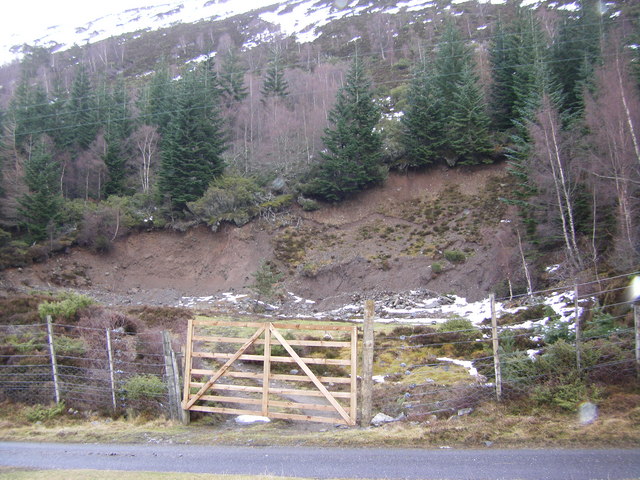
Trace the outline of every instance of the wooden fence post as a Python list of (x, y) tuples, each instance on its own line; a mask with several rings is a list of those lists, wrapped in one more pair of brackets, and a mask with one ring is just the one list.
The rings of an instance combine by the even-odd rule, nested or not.
[(185, 425), (190, 424), (190, 411), (185, 408), (189, 399), (191, 378), (192, 360), (193, 327), (193, 320), (189, 318), (188, 325), (186, 343), (186, 347), (184, 355), (184, 360), (183, 379), (184, 383), (183, 392), (183, 400), (182, 404), (183, 412), (182, 420)]
[(47, 325), (48, 343), (50, 354), (54, 386), (55, 398), (56, 404), (59, 404), (61, 400), (60, 395), (58, 371), (53, 338), (52, 318), (49, 314), (46, 317)]
[(165, 370), (167, 381), (169, 404), (170, 414), (170, 418), (174, 420), (182, 419), (180, 400), (179, 380), (177, 374), (177, 366), (174, 353), (171, 346), (170, 336), (168, 331), (162, 331), (163, 343), (163, 350), (165, 358)]
[(502, 401), (502, 380), (499, 350), (499, 342), (497, 326), (497, 318), (495, 300), (495, 294), (491, 293), (490, 295), (492, 330), (492, 340), (494, 360), (496, 395), (498, 401)]
[(634, 306), (634, 313), (635, 335), (635, 347), (636, 367), (637, 377), (640, 381), (640, 306), (636, 303)]
[(578, 294), (578, 287), (576, 283), (574, 290), (574, 299), (575, 331), (576, 353), (576, 363), (578, 374), (582, 373), (582, 341), (581, 322), (579, 313)]
[(272, 324), (269, 324), (265, 330), (264, 347), (263, 376), (263, 385), (262, 398), (261, 415), (268, 418), (269, 412), (269, 395), (271, 371), (271, 330)]
[(362, 383), (362, 395), (361, 426), (368, 426), (371, 420), (372, 412), (373, 368), (374, 346), (374, 314), (375, 304), (373, 300), (366, 300), (364, 310), (363, 356)]
[(112, 396), (112, 404), (114, 412), (115, 412), (117, 408), (115, 388), (114, 366), (113, 357), (111, 339), (111, 335), (110, 330), (106, 327), (106, 337), (108, 358), (110, 379), (110, 383)]

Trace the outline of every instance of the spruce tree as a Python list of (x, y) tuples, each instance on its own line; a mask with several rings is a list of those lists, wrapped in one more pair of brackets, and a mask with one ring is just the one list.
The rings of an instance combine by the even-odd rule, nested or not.
[(221, 72), (219, 76), (219, 80), (223, 95), (228, 103), (241, 101), (249, 95), (247, 89), (244, 83), (244, 77), (247, 70), (240, 64), (240, 59), (237, 53), (234, 49), (230, 49), (224, 58), (221, 67)]
[(479, 79), (469, 64), (463, 70), (460, 82), (454, 94), (454, 102), (455, 108), (452, 108), (445, 130), (448, 150), (447, 155), (462, 164), (491, 163), (490, 155), (492, 148), (490, 132), (490, 119), (488, 115), (483, 93), (479, 84)]
[(95, 94), (90, 81), (88, 73), (83, 64), (80, 64), (77, 69), (75, 77), (72, 84), (70, 97), (67, 109), (69, 125), (68, 124), (69, 138), (72, 146), (77, 146), (82, 149), (87, 149), (94, 140), (96, 136), (98, 128), (97, 115), (97, 108), (95, 100)]
[(384, 177), (381, 161), (381, 140), (375, 128), (380, 118), (379, 109), (374, 105), (370, 82), (365, 73), (362, 60), (356, 55), (346, 79), (346, 83), (338, 92), (335, 105), (329, 114), (330, 127), (326, 128), (323, 140), (326, 150), (320, 152), (321, 161), (309, 186), (309, 193), (329, 201), (338, 201), (373, 184), (381, 182)]
[(29, 148), (30, 143), (48, 130), (50, 125), (49, 120), (49, 104), (45, 90), (39, 83), (35, 83), (32, 79), (23, 72), (15, 93), (10, 104), (10, 109), (15, 125), (15, 143), (21, 149), (25, 150)]
[(174, 91), (174, 82), (171, 80), (169, 68), (163, 60), (159, 65), (149, 85), (143, 95), (141, 108), (145, 123), (158, 127), (158, 131), (162, 134), (166, 132), (171, 121), (177, 104), (177, 100)]
[(514, 85), (513, 85), (516, 66), (518, 65), (518, 58), (516, 44), (516, 33), (507, 31), (506, 27), (498, 20), (490, 48), (490, 58), (493, 75), (493, 80), (491, 86), (490, 103), (491, 115), (494, 127), (501, 131), (507, 130), (513, 126), (512, 121), (514, 117), (515, 99)]
[(179, 83), (177, 89), (178, 94), (173, 117), (161, 142), (161, 164), (159, 174), (159, 192), (168, 199), (175, 210), (183, 210), (187, 203), (197, 200), (206, 190), (210, 182), (224, 170), (222, 154), (226, 148), (222, 122), (212, 96), (204, 93), (206, 87), (205, 74), (200, 70), (187, 72)]
[(403, 144), (405, 148), (407, 157), (407, 166), (412, 167), (422, 167), (434, 163), (439, 157), (443, 145), (444, 131), (444, 112), (442, 106), (442, 100), (437, 90), (431, 64), (425, 62), (416, 70), (407, 95), (407, 107), (401, 120), (403, 127)]
[(563, 108), (567, 113), (580, 114), (584, 111), (583, 89), (593, 77), (595, 67), (600, 59), (600, 43), (603, 36), (602, 31), (605, 21), (602, 17), (600, 1), (596, 0), (581, 0), (578, 4), (580, 8), (577, 13), (565, 14), (558, 33), (554, 41), (552, 56), (552, 68), (555, 80), (561, 87), (563, 95)]
[(285, 97), (289, 94), (287, 81), (284, 77), (285, 69), (280, 49), (276, 46), (272, 51), (270, 60), (268, 64), (261, 92), (264, 97)]
[(105, 117), (103, 121), (105, 135), (106, 149), (103, 159), (107, 168), (108, 178), (104, 186), (104, 194), (109, 195), (125, 195), (125, 166), (127, 155), (126, 141), (132, 132), (132, 122), (128, 96), (123, 79), (119, 79), (113, 89), (109, 90), (105, 100), (106, 104), (104, 110)]
[(24, 226), (34, 241), (39, 241), (45, 239), (49, 228), (56, 225), (62, 204), (62, 199), (59, 189), (60, 166), (46, 150), (43, 142), (38, 142), (31, 152), (24, 164), (24, 176), (23, 180), (29, 191), (18, 199), (18, 213)]

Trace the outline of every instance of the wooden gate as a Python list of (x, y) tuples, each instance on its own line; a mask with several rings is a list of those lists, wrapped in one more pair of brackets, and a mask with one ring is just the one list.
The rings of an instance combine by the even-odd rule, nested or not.
[[(258, 415), (271, 418), (354, 425), (356, 420), (357, 373), (357, 327), (342, 325), (318, 325), (200, 320), (189, 320), (187, 336), (183, 400), (183, 410), (239, 415), (243, 414)], [(285, 373), (273, 371), (280, 364), (293, 364), (291, 370)], [(299, 338), (305, 330), (309, 332), (303, 339)], [(302, 357), (293, 347), (304, 352)], [(346, 338), (334, 339), (334, 335)], [(318, 369), (331, 371), (318, 372)]]

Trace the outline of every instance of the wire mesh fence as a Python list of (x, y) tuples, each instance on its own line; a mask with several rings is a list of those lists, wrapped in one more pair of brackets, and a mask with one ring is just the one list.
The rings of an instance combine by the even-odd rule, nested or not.
[(619, 282), (601, 281), (497, 301), (495, 311), (479, 322), (455, 316), (441, 323), (391, 327), (383, 323), (377, 326), (375, 357), (378, 384), (374, 387), (374, 407), (389, 415), (418, 420), (437, 415), (465, 414), (487, 400), (511, 400), (525, 398), (551, 408), (574, 410), (582, 401), (597, 400), (606, 386), (615, 385), (625, 386), (638, 385), (640, 370), (638, 336), (638, 306), (633, 306), (625, 296), (628, 275)]
[(75, 325), (42, 323), (29, 325), (0, 325), (0, 399), (29, 404), (47, 404), (53, 402), (64, 402), (69, 408), (107, 412), (116, 412), (132, 409), (138, 411), (166, 411), (170, 408), (169, 387), (174, 374), (172, 365), (166, 362), (165, 344), (162, 332), (138, 333), (127, 332), (123, 329), (106, 329), (82, 327)]
[[(597, 400), (606, 386), (638, 386), (640, 365), (638, 305), (633, 306), (624, 295), (629, 276), (575, 285), (562, 290), (538, 292), (529, 295), (494, 300), (492, 310), (479, 315), (451, 315), (445, 319), (397, 324), (378, 322), (375, 327), (373, 408), (390, 416), (419, 420), (436, 415), (453, 415), (466, 412), (487, 401), (529, 398), (541, 405), (571, 409), (580, 401)], [(180, 339), (171, 340), (167, 332), (129, 328), (127, 323), (118, 321), (118, 327), (102, 328), (44, 322), (25, 325), (0, 325), (0, 399), (30, 404), (45, 404), (61, 400), (70, 408), (101, 411), (108, 413), (128, 410), (156, 412), (174, 416), (172, 412), (180, 407), (179, 353)]]

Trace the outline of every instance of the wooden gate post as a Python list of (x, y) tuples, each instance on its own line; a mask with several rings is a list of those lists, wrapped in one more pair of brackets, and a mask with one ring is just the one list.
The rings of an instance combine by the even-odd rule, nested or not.
[(499, 340), (497, 326), (497, 317), (495, 301), (495, 294), (491, 293), (490, 295), (492, 330), (492, 341), (494, 361), (496, 392), (496, 397), (499, 402), (502, 398), (502, 384), (501, 367), (499, 353)]
[(375, 304), (373, 300), (366, 300), (364, 310), (363, 356), (362, 385), (362, 406), (360, 423), (363, 427), (369, 425), (372, 417), (373, 364), (374, 352), (374, 314)]
[(61, 400), (60, 397), (59, 383), (57, 363), (54, 346), (53, 339), (52, 317), (48, 314), (46, 317), (47, 325), (48, 343), (50, 354), (54, 386), (55, 398), (56, 404), (59, 404)]

